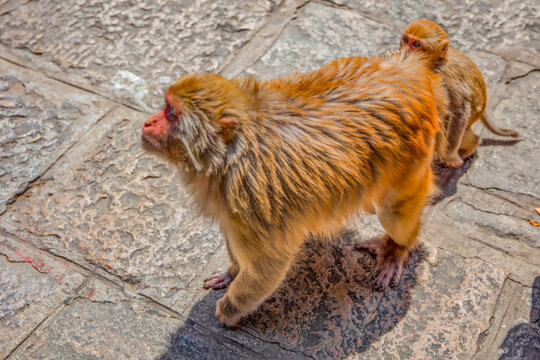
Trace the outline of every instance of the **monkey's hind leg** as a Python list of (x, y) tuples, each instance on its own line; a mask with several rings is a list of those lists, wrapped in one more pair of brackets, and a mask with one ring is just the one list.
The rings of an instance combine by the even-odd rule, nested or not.
[(409, 252), (416, 246), (420, 225), (420, 220), (427, 196), (430, 190), (431, 178), (431, 171), (422, 179), (420, 184), (415, 192), (399, 199), (388, 206), (380, 208), (377, 215), (381, 224), (386, 230), (385, 234), (367, 242), (356, 244), (355, 247), (358, 251), (364, 249), (377, 256), (377, 264), (374, 272), (375, 282), (375, 288), (378, 290), (383, 290), (389, 287), (395, 287), (400, 283), (403, 273), (403, 265), (408, 256)]
[(469, 157), (475, 153), (478, 148), (480, 144), (480, 137), (476, 134), (475, 134), (469, 125), (466, 130), (460, 147), (459, 154), (461, 158), (465, 159)]
[(471, 113), (471, 105), (467, 102), (463, 104), (463, 109), (450, 118), (447, 130), (447, 134), (448, 146), (447, 151), (443, 158), (444, 163), (448, 166), (456, 168), (462, 166), (463, 161), (459, 154), (459, 151)]

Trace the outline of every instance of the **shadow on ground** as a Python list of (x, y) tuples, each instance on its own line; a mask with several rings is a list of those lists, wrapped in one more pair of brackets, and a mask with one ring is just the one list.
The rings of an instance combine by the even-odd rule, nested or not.
[(458, 168), (445, 167), (441, 165), (432, 165), (432, 168), (435, 179), (435, 183), (440, 190), (440, 193), (436, 196), (432, 198), (431, 203), (435, 204), (441, 201), (445, 198), (456, 194), (457, 190), (457, 184), (459, 180), (465, 173), (470, 167), (477, 155), (475, 153), (467, 159), (465, 159), (462, 166)]
[[(416, 268), (422, 259), (423, 250), (418, 250), (412, 253), (406, 264), (404, 277), (399, 287), (382, 292), (372, 290), (372, 270), (376, 261), (369, 253), (355, 251), (352, 244), (361, 240), (358, 234), (352, 231), (345, 231), (331, 244), (311, 241), (307, 244), (285, 281), (271, 298), (266, 301), (257, 312), (243, 320), (235, 330), (222, 328), (214, 318), (215, 304), (225, 291), (211, 291), (193, 307), (185, 326), (179, 328), (172, 337), (168, 350), (159, 359), (197, 358), (216, 358), (223, 359), (244, 357), (261, 358), (279, 358), (270, 349), (265, 350), (264, 346), (272, 346), (283, 352), (280, 358), (299, 358), (305, 355), (317, 358), (339, 358), (366, 350), (371, 343), (394, 328), (410, 307), (411, 289), (416, 284)], [(230, 348), (241, 348), (240, 353)]]
[(510, 331), (500, 347), (504, 351), (499, 360), (521, 359), (528, 360), (540, 360), (540, 276), (537, 276), (533, 284), (532, 293), (530, 319), (530, 323), (525, 323), (514, 326)]

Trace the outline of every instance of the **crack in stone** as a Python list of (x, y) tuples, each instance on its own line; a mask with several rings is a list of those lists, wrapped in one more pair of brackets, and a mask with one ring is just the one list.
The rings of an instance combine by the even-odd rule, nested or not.
[(482, 212), (498, 216), (505, 216), (512, 217), (516, 219), (519, 219), (524, 221), (528, 221), (528, 219), (524, 218), (523, 218), (509, 214), (503, 213), (499, 213), (492, 211), (481, 209), (469, 203), (463, 199), (460, 199), (460, 200), (463, 204), (467, 205), (476, 210)]
[(505, 84), (509, 84), (515, 80), (527, 77), (529, 75), (534, 72), (540, 72), (540, 70), (539, 68), (536, 68), (532, 69), (524, 74), (512, 77), (506, 81), (505, 80)]
[(493, 194), (488, 190), (495, 190), (511, 194), (523, 196), (527, 197), (531, 197), (533, 199), (540, 202), (540, 198), (537, 197), (533, 195), (525, 193), (511, 191), (509, 190), (496, 187), (483, 187), (472, 184), (470, 181), (466, 181), (468, 182), (463, 182), (462, 184), (472, 187), (476, 189), (486, 191), (491, 194)]

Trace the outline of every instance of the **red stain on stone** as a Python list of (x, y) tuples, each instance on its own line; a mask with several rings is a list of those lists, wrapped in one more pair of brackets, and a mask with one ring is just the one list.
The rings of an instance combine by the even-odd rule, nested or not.
[(88, 292), (88, 298), (91, 298), (95, 293), (95, 288), (91, 288)]

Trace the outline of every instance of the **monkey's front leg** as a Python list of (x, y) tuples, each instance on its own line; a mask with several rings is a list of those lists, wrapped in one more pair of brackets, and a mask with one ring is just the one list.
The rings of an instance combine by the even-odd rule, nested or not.
[(255, 259), (247, 264), (240, 264), (240, 271), (230, 286), (224, 297), (217, 302), (216, 313), (216, 317), (220, 323), (226, 326), (233, 326), (243, 317), (256, 310), (275, 290), (284, 278), (291, 263), (291, 259), (275, 259), (266, 257)]

